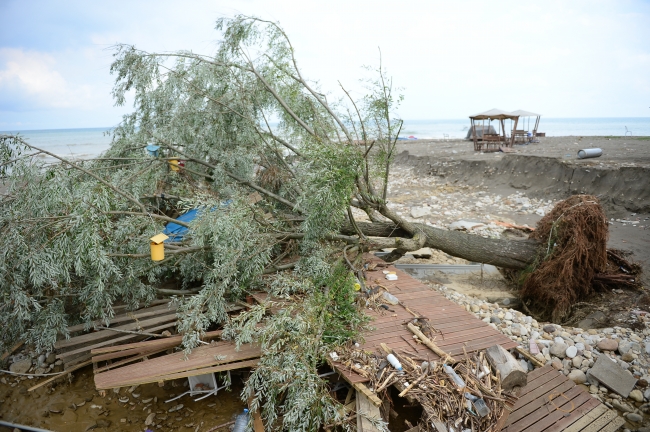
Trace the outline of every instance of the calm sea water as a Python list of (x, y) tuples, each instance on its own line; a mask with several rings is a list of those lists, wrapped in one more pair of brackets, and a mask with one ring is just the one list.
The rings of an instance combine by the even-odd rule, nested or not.
[[(69, 129), (14, 131), (8, 133), (14, 133), (18, 132), (30, 143), (63, 157), (76, 158), (87, 158), (96, 156), (109, 148), (111, 139), (107, 133), (111, 128), (87, 128), (85, 129)], [(537, 131), (546, 132), (546, 136), (626, 136), (626, 130), (630, 132), (632, 136), (650, 136), (650, 118), (550, 118), (542, 117)], [(469, 119), (453, 119), (449, 120), (406, 120), (401, 133), (400, 137), (409, 137), (441, 139), (448, 135), (449, 139), (458, 138), (465, 138), (470, 124)], [(517, 129), (532, 130), (534, 125), (534, 119), (530, 118), (530, 124), (528, 119), (520, 120)], [(506, 121), (506, 131), (511, 129), (510, 121)], [(492, 122), (493, 126), (498, 129), (498, 122)]]
[[(551, 118), (541, 117), (538, 132), (545, 132), (547, 136), (624, 136), (627, 129), (634, 136), (650, 136), (650, 118), (637, 117), (631, 118)], [(442, 139), (446, 133), (450, 138), (465, 138), (470, 125), (470, 119), (437, 120), (406, 120), (400, 135), (404, 137), (414, 136), (418, 138), (427, 138)], [(536, 118), (520, 118), (517, 128), (532, 131)], [(512, 130), (511, 121), (506, 121), (506, 131)], [(498, 130), (499, 122), (493, 120), (492, 125)]]

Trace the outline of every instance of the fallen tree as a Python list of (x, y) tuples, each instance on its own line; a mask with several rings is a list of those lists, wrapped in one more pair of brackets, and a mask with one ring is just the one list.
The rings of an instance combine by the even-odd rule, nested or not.
[[(388, 178), (401, 123), (392, 113), (400, 100), (380, 63), (373, 80), (366, 81), (367, 95), (356, 101), (342, 85), (342, 98), (334, 101), (301, 75), (289, 40), (279, 25), (254, 18), (240, 17), (217, 22), (223, 37), (215, 56), (204, 56), (190, 52), (148, 53), (126, 45), (117, 46), (111, 72), (117, 76), (113, 94), (118, 104), (124, 104), (128, 91), (134, 94), (134, 108), (112, 132), (111, 149), (93, 160), (70, 160), (37, 147), (17, 136), (0, 136), (1, 172), (4, 188), (0, 218), (0, 324), (3, 328), (2, 350), (21, 338), (43, 351), (49, 349), (70, 324), (111, 319), (117, 301), (133, 307), (168, 292), (155, 287), (176, 280), (185, 295), (178, 298), (178, 328), (188, 351), (199, 344), (199, 335), (215, 325), (239, 343), (258, 341), (264, 354), (244, 389), (243, 400), (258, 394), (253, 406), (262, 406), (266, 424), (272, 427), (280, 419), (287, 430), (315, 430), (324, 424), (341, 422), (339, 409), (316, 370), (329, 350), (358, 336), (364, 317), (354, 304), (354, 286), (365, 251), (396, 247), (393, 258), (428, 245), (453, 255), (506, 268), (523, 269), (535, 263), (540, 253), (539, 240), (504, 241), (441, 230), (406, 220), (387, 207)], [(256, 306), (232, 320), (225, 311), (226, 301), (240, 299), (253, 290), (301, 300), (269, 317), (264, 306)], [(165, 259), (151, 262), (149, 238), (163, 231), (165, 225), (190, 209), (199, 209), (193, 222), (175, 222), (188, 230), (164, 243)], [(354, 222), (351, 206), (366, 211), (371, 223)], [(44, 154), (57, 164), (38, 158)]]

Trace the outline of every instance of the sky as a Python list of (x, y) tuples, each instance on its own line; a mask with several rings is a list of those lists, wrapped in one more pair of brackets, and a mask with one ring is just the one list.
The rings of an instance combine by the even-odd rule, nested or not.
[(523, 109), (554, 117), (650, 117), (650, 1), (626, 0), (610, 1), (590, 0), (529, 2), (468, 0), (451, 1), (313, 0), (185, 0), (114, 0), (74, 1), (0, 0), (0, 130), (23, 130), (114, 126), (133, 106), (116, 107), (110, 93), (115, 79), (109, 72), (115, 43), (127, 43), (148, 51), (190, 50), (203, 54), (215, 53), (221, 35), (213, 28), (218, 18), (244, 14), (279, 22), (292, 40), (303, 76), (319, 82), (322, 90), (339, 97), (338, 81), (353, 91), (355, 98), (363, 95), (359, 80), (369, 76), (363, 65), (377, 67), (380, 59), (405, 99), (396, 114), (405, 119), (458, 119), (496, 107), (507, 110)]

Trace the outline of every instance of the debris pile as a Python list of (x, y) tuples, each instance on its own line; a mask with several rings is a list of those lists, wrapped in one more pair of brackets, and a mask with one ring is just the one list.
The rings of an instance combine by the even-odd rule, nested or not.
[(390, 400), (389, 388), (393, 385), (400, 391), (399, 396), (421, 404), (423, 411), (419, 431), (435, 431), (444, 430), (453, 431), (470, 430), (493, 431), (507, 404), (513, 405), (517, 398), (502, 389), (500, 378), (490, 367), (483, 352), (469, 356), (454, 365), (438, 362), (403, 351), (397, 352), (385, 347), (391, 353), (383, 357), (352, 348), (340, 354), (342, 363), (356, 372), (369, 378), (368, 387), (383, 400)]

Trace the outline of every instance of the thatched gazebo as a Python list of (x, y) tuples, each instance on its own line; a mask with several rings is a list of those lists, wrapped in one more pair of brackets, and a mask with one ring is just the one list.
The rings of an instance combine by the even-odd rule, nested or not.
[[(470, 116), (471, 123), (472, 137), (475, 151), (498, 151), (499, 147), (503, 145), (508, 147), (512, 147), (514, 143), (514, 134), (508, 138), (506, 134), (504, 121), (509, 119), (514, 121), (513, 130), (516, 130), (519, 115), (503, 110), (495, 108), (485, 112)], [(490, 122), (493, 120), (499, 120), (500, 124), (500, 134), (486, 133), (485, 119)], [(477, 132), (477, 127), (484, 131), (479, 139)], [(477, 121), (483, 121), (482, 127), (477, 125)], [(485, 149), (482, 148), (485, 144)], [(489, 146), (495, 146), (492, 148)]]

